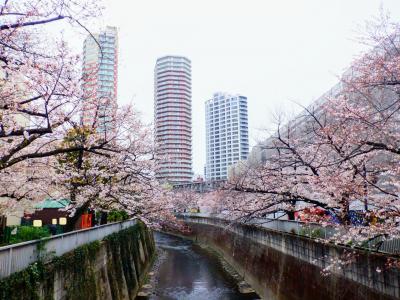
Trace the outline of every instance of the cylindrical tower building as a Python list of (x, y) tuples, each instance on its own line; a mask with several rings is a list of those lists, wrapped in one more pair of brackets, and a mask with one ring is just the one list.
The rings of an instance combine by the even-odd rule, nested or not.
[(176, 56), (166, 56), (158, 59), (155, 68), (154, 112), (155, 120), (155, 139), (157, 150), (157, 167), (156, 176), (158, 180), (174, 184), (187, 183), (191, 181), (192, 177), (192, 141), (191, 126), (192, 122), (191, 113), (191, 64), (190, 60), (184, 57)]

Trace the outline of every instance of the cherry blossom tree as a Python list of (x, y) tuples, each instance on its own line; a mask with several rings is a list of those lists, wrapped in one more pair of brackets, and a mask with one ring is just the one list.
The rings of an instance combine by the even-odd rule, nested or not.
[[(169, 193), (154, 180), (152, 129), (140, 121), (140, 116), (131, 106), (115, 108), (107, 132), (98, 128), (95, 123), (82, 125), (81, 117), (85, 108), (83, 104), (94, 98), (82, 91), (84, 80), (81, 69), (82, 61), (69, 47), (62, 34), (51, 29), (55, 25), (59, 24), (65, 29), (92, 35), (86, 26), (92, 19), (100, 16), (102, 8), (97, 0), (74, 1), (70, 0), (7, 0), (0, 7), (0, 184), (1, 212), (13, 210), (17, 202), (31, 208), (35, 203), (47, 197), (71, 199), (70, 210), (73, 224), (87, 208), (98, 208), (106, 210), (115, 208), (124, 209), (132, 216), (140, 216), (149, 223), (160, 218), (171, 219), (172, 203)], [(94, 74), (84, 73), (89, 79)], [(92, 109), (99, 110), (95, 103)]]
[[(284, 212), (291, 220), (297, 214), (314, 207), (326, 212), (326, 216), (309, 215), (309, 220), (338, 227), (338, 232), (332, 239), (339, 242), (361, 245), (380, 236), (388, 238), (398, 237), (400, 233), (399, 165), (400, 161), (399, 119), (400, 99), (400, 24), (392, 23), (384, 16), (378, 24), (368, 25), (368, 35), (363, 42), (372, 44), (373, 48), (356, 59), (350, 68), (343, 76), (339, 84), (319, 102), (308, 107), (297, 117), (286, 122), (280, 119), (275, 133), (258, 147), (264, 158), (259, 162), (241, 162), (226, 188), (220, 201), (224, 203), (224, 208), (242, 220), (269, 215), (275, 212)], [(362, 224), (355, 224), (351, 219), (357, 209), (362, 216)]]
[[(65, 137), (63, 143), (68, 148), (76, 148), (76, 151), (64, 153), (57, 155), (56, 173), (59, 177), (57, 189), (69, 192), (68, 197), (71, 201), (71, 207), (74, 211), (72, 222), (90, 207), (106, 210), (118, 208), (126, 210), (131, 216), (143, 216), (147, 214), (151, 214), (155, 204), (153, 200), (158, 184), (154, 179), (154, 164), (153, 159), (154, 153), (151, 127), (145, 126), (131, 106), (119, 108), (113, 123), (113, 126), (107, 134), (108, 139), (104, 140), (104, 132), (98, 133), (96, 127), (78, 126), (71, 128)], [(90, 148), (91, 144), (97, 145), (103, 143), (101, 148)], [(163, 208), (162, 201), (163, 197), (159, 197), (160, 205)]]
[(71, 1), (67, 0), (45, 1), (25, 1), (5, 0), (0, 9), (0, 145), (0, 196), (7, 197), (17, 200), (42, 197), (46, 181), (41, 180), (40, 170), (46, 169), (48, 158), (56, 154), (73, 150), (61, 147), (59, 141), (71, 125), (71, 121), (78, 118), (82, 96), (81, 91), (80, 58), (71, 52), (61, 35), (57, 36), (48, 30), (54, 24), (63, 22), (63, 26), (77, 27), (87, 32), (84, 22), (99, 15), (101, 9), (92, 1)]

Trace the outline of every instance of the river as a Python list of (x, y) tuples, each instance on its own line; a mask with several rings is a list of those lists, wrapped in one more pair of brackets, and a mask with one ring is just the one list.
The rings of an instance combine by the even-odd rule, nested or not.
[(240, 293), (236, 281), (223, 267), (218, 257), (189, 240), (162, 233), (156, 232), (155, 239), (159, 254), (158, 260), (156, 264), (155, 274), (152, 280), (153, 292), (149, 299), (178, 300), (225, 300), (223, 299), (235, 300), (244, 299), (242, 300), (259, 299), (255, 293), (247, 294)]

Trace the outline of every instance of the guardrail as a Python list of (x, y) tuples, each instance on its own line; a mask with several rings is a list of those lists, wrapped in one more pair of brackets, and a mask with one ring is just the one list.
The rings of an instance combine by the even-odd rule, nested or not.
[[(357, 286), (352, 283), (357, 283), (377, 291), (379, 295), (393, 299), (400, 299), (400, 271), (396, 268), (385, 267), (388, 258), (398, 258), (386, 253), (383, 255), (372, 249), (368, 252), (363, 251), (357, 254), (357, 259), (345, 261), (350, 263), (340, 263), (344, 255), (348, 254), (348, 247), (331, 243), (317, 243), (311, 238), (300, 238), (301, 234), (297, 235), (291, 230), (308, 223), (284, 220), (274, 220), (280, 223), (284, 231), (289, 230), (290, 234), (283, 233), (279, 228), (270, 228), (278, 224), (274, 222), (268, 222), (268, 218), (255, 220), (257, 223), (264, 219), (264, 225), (260, 224), (256, 227), (246, 225), (240, 222), (235, 223), (233, 218), (222, 215), (217, 216), (213, 215), (207, 216), (203, 214), (186, 214), (179, 216), (189, 224), (202, 224), (212, 226), (220, 229), (216, 231), (206, 227), (195, 228), (195, 232), (198, 238), (225, 250), (224, 253), (243, 267), (246, 273), (251, 272), (258, 259), (263, 262), (270, 260), (278, 260), (278, 264), (274, 266), (275, 270), (279, 264), (285, 263), (290, 265), (289, 269), (284, 268), (288, 273), (293, 272), (293, 259), (286, 260), (287, 255), (315, 266), (322, 270), (330, 266), (330, 271), (339, 278), (328, 279), (335, 282), (342, 277), (348, 280), (351, 284), (347, 286), (340, 283), (339, 285), (352, 288)], [(247, 251), (264, 246), (268, 247), (246, 256)], [(238, 247), (245, 247), (239, 251), (241, 255), (235, 257)], [(386, 269), (383, 273), (378, 271), (378, 267)], [(368, 295), (367, 290), (363, 290), (361, 294)], [(228, 243), (233, 239), (235, 246)], [(332, 296), (342, 295), (340, 291)], [(330, 288), (331, 284), (327, 284), (326, 288)], [(267, 248), (274, 249), (271, 253)], [(262, 274), (255, 272), (254, 276)], [(316, 272), (315, 268), (309, 271)], [(249, 266), (248, 261), (253, 261)], [(225, 229), (228, 234), (224, 233)]]
[[(335, 234), (338, 234), (337, 228), (329, 225), (324, 227), (317, 223), (305, 222), (294, 220), (286, 220), (267, 218), (252, 218), (245, 224), (251, 224), (278, 231), (300, 235), (312, 238), (329, 239)], [(400, 254), (400, 239), (384, 240), (380, 237), (369, 242), (367, 248), (379, 252), (391, 254)], [(185, 216), (209, 218), (221, 219), (230, 221), (234, 221), (236, 220), (226, 215), (216, 215), (205, 213), (183, 213), (179, 215)]]
[[(248, 222), (251, 224), (260, 225), (263, 227), (276, 230), (300, 235), (304, 235), (309, 237), (316, 238), (328, 239), (339, 233), (335, 227), (329, 225), (324, 227), (317, 223), (307, 223), (299, 221), (285, 220), (262, 218), (258, 218)], [(380, 236), (368, 242), (367, 248), (380, 252), (394, 254), (400, 254), (400, 239), (383, 240)]]
[(46, 253), (51, 253), (56, 256), (60, 256), (82, 245), (98, 240), (100, 240), (111, 234), (133, 226), (138, 222), (135, 219), (125, 221), (102, 225), (90, 228), (53, 236), (48, 238), (20, 243), (2, 247), (0, 247), (0, 278), (6, 277), (16, 272), (23, 270), (31, 264), (39, 260), (41, 253), (40, 249), (42, 244), (45, 243), (45, 249)]

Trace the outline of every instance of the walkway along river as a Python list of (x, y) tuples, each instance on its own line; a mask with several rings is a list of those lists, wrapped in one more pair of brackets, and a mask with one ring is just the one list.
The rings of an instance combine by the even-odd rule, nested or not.
[(260, 299), (255, 293), (245, 294), (240, 293), (237, 282), (224, 268), (218, 257), (189, 240), (162, 233), (155, 232), (155, 237), (159, 255), (154, 271), (155, 275), (151, 283), (154, 288), (153, 293), (148, 299), (178, 300), (200, 300), (204, 299), (211, 300), (240, 300)]

